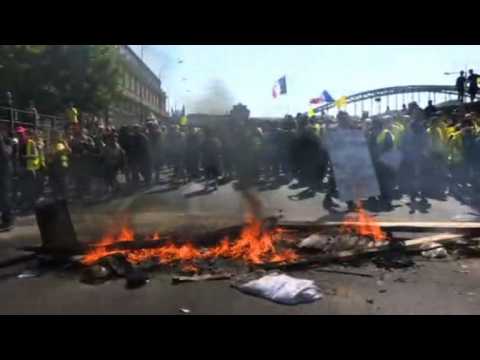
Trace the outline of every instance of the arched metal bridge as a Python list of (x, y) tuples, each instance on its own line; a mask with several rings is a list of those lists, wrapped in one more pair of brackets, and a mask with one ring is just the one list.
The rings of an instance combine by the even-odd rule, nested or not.
[[(454, 86), (446, 85), (408, 85), (404, 86), (388, 87), (365, 91), (348, 96), (348, 111), (352, 110), (356, 115), (358, 106), (362, 112), (368, 108), (368, 100), (370, 100), (370, 107), (371, 113), (382, 111), (382, 107), (397, 110), (401, 109), (402, 105), (414, 101), (420, 104), (423, 94), (423, 100), (427, 94), (428, 100), (432, 100), (434, 104), (457, 99), (458, 94)], [(319, 107), (316, 112), (327, 111), (336, 107), (335, 103), (329, 103)], [(350, 109), (353, 104), (354, 109)]]

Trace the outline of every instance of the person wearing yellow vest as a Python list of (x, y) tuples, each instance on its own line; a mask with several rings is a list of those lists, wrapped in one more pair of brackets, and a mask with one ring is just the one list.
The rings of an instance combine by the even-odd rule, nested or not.
[(478, 146), (477, 144), (475, 130), (473, 122), (473, 118), (467, 116), (462, 123), (461, 134), (462, 132), (462, 147), (464, 163), (463, 165), (464, 171), (464, 177), (461, 179), (459, 179), (463, 185), (469, 184), (472, 185), (476, 179), (475, 173), (476, 173), (478, 159), (477, 158), (477, 150)]
[(445, 118), (439, 117), (432, 117), (430, 125), (427, 130), (427, 132), (431, 140), (431, 151), (429, 155), (430, 161), (427, 161), (425, 167), (425, 175), (426, 179), (424, 189), (425, 193), (429, 196), (437, 199), (446, 200), (446, 193), (448, 173), (448, 167), (447, 169), (449, 150), (448, 146), (447, 125)]
[[(425, 190), (430, 184), (426, 181), (428, 173), (428, 167), (431, 157), (431, 138), (427, 131), (424, 118), (419, 117), (415, 117), (411, 123), (403, 139), (402, 146), (402, 152), (404, 164), (404, 168), (401, 170), (405, 172), (405, 189), (410, 197), (411, 214), (415, 212), (418, 206), (420, 211), (425, 211), (430, 205), (425, 195)], [(420, 202), (415, 201), (420, 196)]]
[(397, 149), (400, 146), (403, 136), (405, 133), (406, 127), (401, 119), (396, 119), (393, 123), (391, 129), (394, 139), (394, 144)]
[(58, 200), (67, 199), (68, 195), (67, 190), (67, 180), (69, 168), (69, 158), (71, 150), (67, 142), (60, 137), (58, 133), (52, 133), (51, 146), (48, 159), (48, 164), (50, 184), (52, 188), (54, 198)]
[(37, 149), (39, 162), (39, 167), (37, 171), (36, 181), (37, 191), (38, 196), (42, 196), (44, 190), (44, 186), (46, 175), (46, 171), (47, 171), (46, 167), (45, 148), (45, 142), (41, 134), (40, 130), (36, 130), (33, 135), (33, 139), (35, 143)]
[(19, 175), (20, 189), (22, 196), (21, 210), (26, 211), (31, 210), (35, 203), (37, 197), (38, 187), (36, 181), (37, 177), (37, 173), (40, 168), (40, 157), (38, 151), (37, 145), (27, 128), (20, 127), (16, 130), (19, 135), (20, 161)]
[(78, 117), (79, 113), (77, 108), (75, 108), (73, 102), (70, 102), (67, 107), (65, 111), (65, 116), (67, 120), (66, 128), (67, 127), (68, 128), (72, 127), (76, 127), (79, 125), (79, 121)]
[(374, 124), (374, 129), (372, 133), (373, 138), (371, 143), (372, 153), (372, 158), (377, 175), (380, 191), (380, 204), (382, 209), (389, 211), (393, 209), (392, 202), (393, 192), (396, 182), (396, 168), (391, 164), (384, 160), (384, 155), (394, 150), (396, 146), (395, 136), (392, 130), (393, 126), (391, 118), (375, 119)]

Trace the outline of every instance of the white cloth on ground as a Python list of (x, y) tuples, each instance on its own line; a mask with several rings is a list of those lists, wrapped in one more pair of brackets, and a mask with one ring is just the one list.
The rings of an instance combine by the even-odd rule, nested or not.
[(323, 296), (318, 288), (312, 280), (294, 278), (283, 274), (272, 274), (238, 285), (234, 285), (241, 291), (250, 294), (266, 298), (278, 303), (291, 305), (295, 304), (312, 302), (322, 298)]

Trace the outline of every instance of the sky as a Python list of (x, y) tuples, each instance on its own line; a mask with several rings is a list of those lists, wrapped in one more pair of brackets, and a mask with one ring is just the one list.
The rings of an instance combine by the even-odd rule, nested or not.
[[(454, 85), (456, 75), (446, 76), (444, 72), (453, 72), (468, 68), (480, 71), (480, 46), (471, 46), (370, 45), (185, 45), (144, 45), (144, 60), (162, 81), (162, 86), (167, 93), (169, 108), (185, 105), (187, 112), (228, 112), (233, 104), (242, 103), (248, 106), (252, 116), (283, 116), (287, 113), (307, 112), (310, 99), (318, 96), (326, 89), (334, 98), (351, 95), (358, 92), (384, 87), (406, 85)], [(275, 99), (271, 96), (274, 82), (285, 75), (287, 82), (287, 94)], [(132, 49), (140, 55), (140, 45), (131, 45)]]

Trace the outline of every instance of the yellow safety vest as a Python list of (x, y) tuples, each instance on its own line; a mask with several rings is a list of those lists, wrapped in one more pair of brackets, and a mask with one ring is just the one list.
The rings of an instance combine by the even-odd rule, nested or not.
[(26, 165), (27, 170), (31, 171), (35, 171), (39, 170), (40, 166), (40, 158), (38, 152), (38, 150), (35, 143), (32, 139), (28, 139), (26, 147), (26, 154), (27, 158)]
[(66, 111), (66, 116), (69, 122), (73, 124), (77, 124), (78, 122), (78, 111), (76, 108), (72, 107), (73, 108), (68, 108)]
[(441, 125), (437, 125), (430, 127), (427, 131), (432, 138), (432, 142), (433, 152), (440, 154), (448, 158), (449, 151), (448, 142), (448, 138), (445, 126)]
[(405, 127), (402, 123), (398, 122), (392, 125), (392, 133), (395, 147), (399, 147), (399, 146), (401, 143), (403, 136), (405, 132)]
[(40, 168), (46, 169), (46, 165), (45, 150), (43, 146), (40, 150), (40, 147), (38, 150), (39, 154)]
[(395, 136), (390, 129), (383, 129), (377, 136), (376, 141), (378, 145), (383, 145), (385, 141), (387, 133), (388, 135), (389, 133), (392, 137), (393, 143), (395, 148), (396, 144)]
[(68, 156), (66, 152), (66, 148), (64, 144), (62, 142), (58, 142), (55, 147), (55, 150), (59, 155), (61, 166), (65, 168), (68, 168), (69, 164), (68, 160)]
[(456, 131), (458, 132), (453, 133), (452, 137), (449, 140), (449, 155), (448, 160), (449, 158), (450, 163), (455, 164), (461, 163), (463, 160), (463, 135), (460, 131)]

